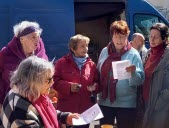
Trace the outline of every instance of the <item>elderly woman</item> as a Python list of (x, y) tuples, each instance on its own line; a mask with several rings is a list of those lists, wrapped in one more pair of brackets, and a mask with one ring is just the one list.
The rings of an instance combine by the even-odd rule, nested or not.
[(144, 128), (169, 128), (169, 120), (168, 122), (169, 116), (169, 47), (166, 45), (168, 40), (169, 32), (169, 28), (163, 23), (155, 23), (150, 29), (150, 34), (149, 38), (150, 44), (150, 49), (148, 52), (148, 57), (145, 63), (145, 81), (143, 85), (143, 89), (144, 99), (146, 103), (146, 110), (144, 118)]
[[(110, 33), (112, 37), (112, 41), (109, 43), (107, 47), (103, 48), (99, 57), (98, 64), (97, 66), (99, 70), (100, 74), (101, 93), (99, 93), (99, 104), (104, 116), (104, 118), (100, 120), (100, 124), (109, 124), (113, 125), (113, 121), (116, 117), (117, 123), (117, 127), (120, 128), (135, 128), (136, 110), (136, 102), (137, 86), (142, 84), (144, 80), (144, 73), (142, 63), (142, 61), (139, 54), (137, 50), (131, 47), (130, 43), (128, 41), (128, 36), (130, 32), (128, 26), (126, 22), (122, 20), (118, 21), (116, 21), (111, 24), (110, 29)], [(126, 67), (126, 71), (131, 73), (131, 78), (122, 80), (114, 79), (112, 66), (112, 62), (115, 61), (122, 61), (124, 60), (129, 60), (131, 64), (130, 66)]]
[(47, 60), (48, 58), (45, 53), (44, 45), (42, 40), (40, 37), (42, 30), (39, 26), (39, 24), (35, 22), (24, 21), (14, 26), (14, 35), (13, 39), (9, 42), (7, 46), (3, 48), (2, 49), (0, 52), (0, 92), (0, 107), (3, 102), (5, 96), (9, 90), (9, 86), (10, 84), (9, 79), (9, 75), (11, 71), (14, 71), (21, 61), (27, 57), (33, 55), (43, 58)]
[(63, 123), (67, 123), (72, 124), (72, 118), (78, 118), (78, 114), (65, 113), (61, 112), (57, 113), (51, 102), (48, 97), (48, 95), (50, 88), (54, 82), (53, 80), (54, 68), (53, 64), (43, 59), (39, 58), (35, 56), (31, 56), (21, 62), (18, 67), (14, 72), (10, 80), (11, 80), (11, 84), (10, 85), (11, 89), (8, 94), (7, 94), (3, 104), (2, 109), (1, 117), (3, 125), (6, 128), (13, 128), (20, 127), (33, 128), (31, 127), (38, 128), (43, 128), (41, 127), (50, 128), (59, 128), (59, 125), (58, 120), (59, 120)]
[[(98, 75), (95, 63), (89, 58), (88, 53), (87, 55), (88, 51), (89, 38), (85, 36), (79, 34), (70, 38), (69, 46), (70, 52), (65, 56), (56, 61), (55, 66), (54, 82), (55, 82), (53, 87), (58, 91), (58, 99), (57, 106), (58, 110), (64, 111), (68, 111), (72, 112), (81, 113), (88, 109), (89, 108), (95, 103), (92, 96), (92, 90), (96, 94), (98, 90)], [(79, 126), (79, 128), (88, 128), (89, 126), (87, 125), (85, 126)]]

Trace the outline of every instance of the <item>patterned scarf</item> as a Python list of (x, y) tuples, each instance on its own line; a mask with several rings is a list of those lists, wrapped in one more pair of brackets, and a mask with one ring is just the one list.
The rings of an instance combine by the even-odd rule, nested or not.
[(114, 101), (116, 97), (116, 85), (118, 80), (113, 78), (112, 62), (115, 61), (119, 61), (121, 60), (121, 56), (125, 54), (127, 51), (131, 49), (131, 46), (129, 42), (127, 44), (120, 52), (121, 53), (117, 53), (116, 50), (116, 49), (113, 42), (110, 42), (107, 47), (108, 47), (108, 52), (109, 56), (108, 57), (104, 62), (101, 68), (101, 77), (100, 82), (101, 86), (100, 84), (102, 91), (102, 98), (105, 99), (108, 97), (108, 84), (109, 86), (110, 101), (113, 102), (114, 102)]

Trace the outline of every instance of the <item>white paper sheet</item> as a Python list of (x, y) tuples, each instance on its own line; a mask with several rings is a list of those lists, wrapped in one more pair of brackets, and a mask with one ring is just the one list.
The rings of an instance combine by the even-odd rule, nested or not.
[(123, 79), (127, 79), (131, 78), (131, 73), (130, 72), (126, 72), (125, 68), (129, 66), (130, 66), (130, 61), (129, 60), (125, 60), (123, 61), (116, 61), (112, 62), (113, 75), (114, 79), (123, 80)]
[(101, 111), (99, 106), (97, 105), (99, 104), (96, 104), (94, 105), (90, 108), (88, 109), (80, 115), (79, 119), (75, 119), (75, 118), (72, 119), (73, 123), (73, 125), (83, 125), (88, 124), (95, 120), (102, 118), (103, 118), (103, 115)]

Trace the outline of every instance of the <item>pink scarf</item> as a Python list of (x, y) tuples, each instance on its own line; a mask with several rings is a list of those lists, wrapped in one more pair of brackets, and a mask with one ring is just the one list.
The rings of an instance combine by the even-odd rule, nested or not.
[(49, 100), (48, 96), (42, 95), (33, 103), (33, 104), (37, 110), (41, 117), (43, 121), (45, 128), (59, 128), (59, 126), (57, 118), (57, 113), (54, 107), (50, 101)]
[[(113, 102), (114, 102), (114, 101), (116, 97), (116, 85), (118, 80), (113, 78), (113, 77), (112, 62), (115, 61), (119, 61), (121, 60), (121, 56), (127, 52), (127, 51), (131, 49), (131, 47), (130, 43), (126, 43), (128, 44), (119, 52), (121, 53), (117, 53), (113, 42), (110, 42), (107, 47), (108, 47), (108, 52), (109, 56), (108, 57), (104, 62), (101, 69), (101, 77), (100, 81), (102, 82), (100, 82), (101, 86), (100, 84), (102, 91), (102, 98), (105, 99), (107, 98), (108, 94), (108, 83), (110, 86), (109, 92), (110, 96), (110, 101)], [(112, 75), (110, 75), (111, 73)]]

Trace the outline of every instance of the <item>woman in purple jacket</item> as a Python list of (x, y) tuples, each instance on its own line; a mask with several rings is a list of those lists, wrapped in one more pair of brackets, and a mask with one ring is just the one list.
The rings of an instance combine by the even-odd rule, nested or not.
[(7, 46), (2, 48), (0, 52), (0, 109), (1, 111), (1, 106), (6, 95), (10, 88), (9, 86), (10, 84), (9, 78), (11, 71), (14, 71), (18, 65), (19, 65), (22, 60), (32, 55), (35, 55), (41, 58), (48, 60), (48, 58), (45, 52), (45, 50), (43, 42), (41, 38), (40, 37), (42, 30), (39, 25), (38, 23), (34, 22), (26, 21), (22, 21), (22, 22), (14, 26), (13, 31), (14, 29), (14, 36), (12, 40), (7, 44)]

